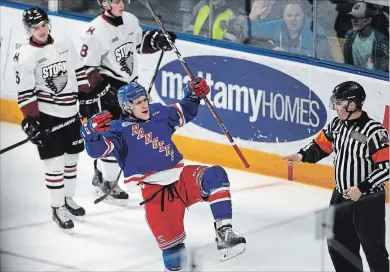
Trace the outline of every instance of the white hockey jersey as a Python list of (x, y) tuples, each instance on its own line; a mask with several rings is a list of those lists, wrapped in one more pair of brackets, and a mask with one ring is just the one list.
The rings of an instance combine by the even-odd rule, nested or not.
[(29, 43), (22, 46), (14, 53), (13, 61), (18, 92), (18, 104), (24, 115), (36, 115), (32, 111), (36, 112), (36, 103), (39, 111), (52, 116), (63, 118), (67, 118), (76, 115), (78, 111), (77, 102), (79, 87), (84, 86), (88, 89), (88, 82), (85, 71), (81, 63), (79, 55), (76, 52), (73, 44), (69, 39), (63, 38), (60, 39), (49, 37), (49, 43), (43, 46), (38, 45), (30, 41)]
[(97, 16), (94, 20), (90, 22), (84, 30), (81, 37), (82, 43), (80, 50), (80, 55), (88, 75), (93, 69), (98, 69), (100, 74), (105, 75), (120, 81), (127, 83), (136, 80), (138, 77), (137, 65), (136, 64), (137, 59), (136, 52), (140, 53), (140, 49), (142, 45), (143, 33), (138, 20), (133, 14), (127, 12), (123, 12), (122, 17), (123, 23), (117, 26), (108, 18), (103, 14)]

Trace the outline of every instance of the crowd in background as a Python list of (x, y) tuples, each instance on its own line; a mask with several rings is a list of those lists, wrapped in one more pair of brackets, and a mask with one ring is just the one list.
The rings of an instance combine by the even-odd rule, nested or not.
[[(389, 72), (389, 6), (378, 4), (381, 0), (363, 2), (356, 0), (210, 0), (148, 0), (163, 21), (167, 29), (191, 34), (213, 39), (245, 44), (297, 55), (346, 64), (373, 71)], [(67, 12), (80, 13), (93, 17), (101, 11), (95, 0), (60, 0), (59, 12)], [(137, 16), (143, 24), (155, 26), (155, 23), (148, 10), (138, 1), (134, 0), (125, 8)], [(13, 2), (28, 2), (40, 5), (47, 8), (47, 0), (13, 0)]]

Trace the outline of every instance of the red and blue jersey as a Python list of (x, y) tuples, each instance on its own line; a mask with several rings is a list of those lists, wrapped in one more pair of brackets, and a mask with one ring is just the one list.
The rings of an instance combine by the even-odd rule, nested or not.
[(171, 138), (177, 128), (181, 127), (192, 120), (197, 114), (200, 100), (187, 96), (179, 103), (169, 106), (165, 106), (161, 104), (150, 104), (150, 119), (146, 121), (140, 121), (128, 116), (123, 116), (118, 120), (113, 120), (110, 124), (112, 128), (108, 131), (99, 133), (97, 139), (93, 139), (85, 138), (85, 144), (87, 152), (92, 158), (103, 158), (107, 156), (114, 156), (123, 170), (126, 183), (133, 181), (141, 181), (153, 184), (166, 185), (174, 182), (179, 179), (181, 171), (184, 166), (183, 157), (175, 145)]

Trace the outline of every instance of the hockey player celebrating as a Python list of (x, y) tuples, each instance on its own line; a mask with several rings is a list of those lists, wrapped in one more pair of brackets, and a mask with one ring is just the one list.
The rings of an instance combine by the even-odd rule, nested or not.
[[(15, 53), (13, 58), (18, 94), (18, 104), (23, 114), (22, 128), (32, 142), (38, 146), (39, 155), (44, 164), (46, 185), (50, 193), (52, 210), (52, 218), (62, 229), (72, 229), (74, 224), (70, 216), (81, 217), (85, 215), (85, 210), (74, 202), (73, 197), (75, 193), (78, 157), (80, 152), (85, 148), (79, 133), (81, 124), (78, 115), (77, 102), (78, 92), (89, 92), (88, 83), (84, 69), (70, 40), (64, 38), (55, 40), (50, 34), (50, 22), (47, 13), (39, 7), (32, 7), (23, 12), (23, 24), (30, 37), (29, 43), (20, 47)], [(44, 131), (67, 122), (68, 124), (52, 133), (45, 135)], [(88, 113), (89, 107), (85, 105), (80, 107), (80, 112), (86, 117), (90, 116)]]
[(114, 156), (122, 167), (125, 178), (125, 184), (133, 181), (139, 183), (144, 201), (147, 221), (159, 246), (162, 250), (166, 271), (179, 271), (182, 267), (185, 234), (183, 221), (185, 208), (203, 200), (209, 202), (215, 223), (217, 247), (220, 252), (220, 260), (224, 261), (234, 257), (243, 252), (246, 246), (246, 240), (232, 229), (232, 210), (229, 179), (224, 169), (219, 166), (208, 167), (200, 165), (184, 166), (182, 154), (178, 150), (171, 138), (176, 129), (191, 121), (197, 115), (200, 99), (208, 94), (210, 90), (205, 80), (197, 77), (197, 80), (189, 83), (185, 90), (185, 96), (182, 101), (171, 106), (164, 106), (160, 104), (149, 104), (149, 97), (144, 87), (136, 83), (131, 83), (119, 89), (118, 98), (123, 114), (119, 120), (112, 120), (112, 116), (108, 111), (92, 116), (80, 130), (85, 141), (87, 153), (94, 158), (103, 158), (107, 156)]
[[(124, 11), (125, 4), (123, 0), (97, 0), (104, 11), (86, 26), (82, 35), (82, 44), (80, 50), (80, 55), (82, 58), (92, 90), (91, 95), (100, 97), (101, 110), (107, 110), (112, 114), (115, 119), (119, 118), (121, 110), (117, 100), (117, 90), (122, 86), (132, 82), (136, 82), (138, 78), (137, 63), (137, 58), (136, 53), (153, 53), (159, 50), (171, 50), (170, 46), (165, 37), (160, 31), (142, 31), (138, 20), (133, 14)], [(95, 162), (95, 173), (92, 182), (94, 186), (94, 192), (98, 197), (107, 192), (114, 184), (120, 170), (117, 162), (114, 157), (107, 157), (103, 159)], [(112, 192), (107, 201), (114, 204), (122, 205), (126, 205), (129, 197), (127, 193), (122, 190), (117, 186)], [(173, 42), (176, 38), (175, 33), (169, 33)]]

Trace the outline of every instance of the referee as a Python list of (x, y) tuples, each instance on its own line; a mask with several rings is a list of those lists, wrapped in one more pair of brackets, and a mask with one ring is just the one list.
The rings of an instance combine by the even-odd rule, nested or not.
[(380, 123), (370, 118), (362, 108), (366, 95), (362, 86), (356, 82), (348, 81), (335, 86), (330, 101), (338, 116), (331, 121), (327, 126), (312, 142), (295, 154), (282, 158), (291, 164), (301, 161), (307, 163), (315, 163), (335, 152), (334, 164), (336, 185), (331, 198), (330, 205), (336, 205), (334, 220), (334, 237), (328, 241), (328, 248), (332, 261), (337, 272), (348, 272), (363, 271), (362, 260), (359, 251), (361, 245), (366, 256), (371, 272), (389, 272), (389, 257), (385, 244), (385, 184), (389, 179), (389, 146), (388, 133)]

